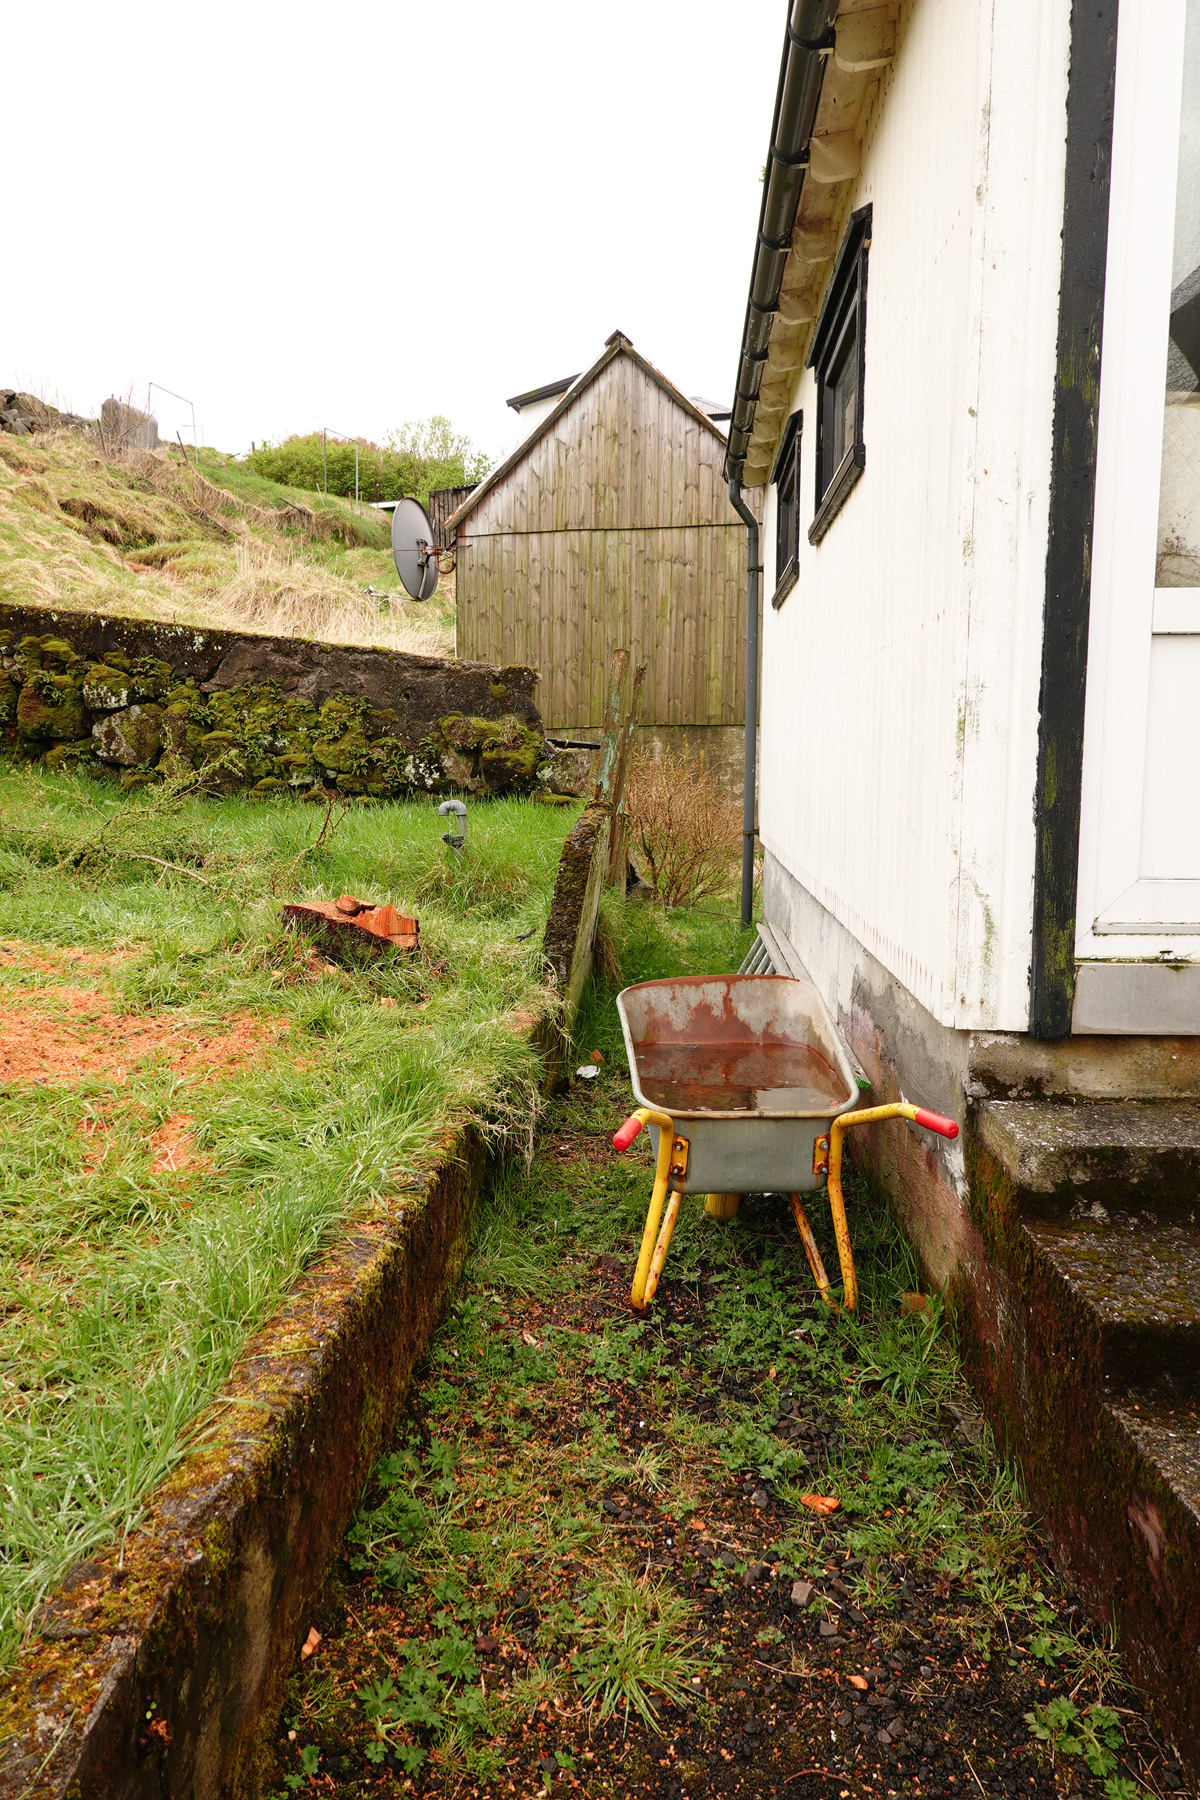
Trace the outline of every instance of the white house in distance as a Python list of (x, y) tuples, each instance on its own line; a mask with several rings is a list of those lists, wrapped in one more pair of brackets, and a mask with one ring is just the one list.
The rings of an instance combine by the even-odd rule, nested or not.
[(528, 437), (549, 415), (562, 397), (580, 377), (578, 371), (575, 375), (559, 379), (511, 397), (506, 401), (506, 405), (516, 413), (520, 422), (522, 440)]
[(965, 1133), (949, 1146), (890, 1123), (868, 1140), (930, 1277), (955, 1300), (977, 1384), (1093, 1603), (1118, 1614), (1136, 1670), (1195, 1767), (1200, 1764), (1199, 1579), (1159, 1580), (1164, 1555), (1200, 1568), (1200, 1482), (1181, 1471), (1181, 1438), (1200, 1468), (1200, 1434), (1174, 1414), (1199, 1370), (1200, 1254), (1180, 1237), (1200, 1184), (1200, 164), (1200, 0), (796, 0), (790, 4), (729, 436), (730, 491), (764, 489), (759, 832), (765, 855), (762, 909), (779, 966), (802, 962), (825, 993), (879, 1100), (902, 1096), (959, 1118)]

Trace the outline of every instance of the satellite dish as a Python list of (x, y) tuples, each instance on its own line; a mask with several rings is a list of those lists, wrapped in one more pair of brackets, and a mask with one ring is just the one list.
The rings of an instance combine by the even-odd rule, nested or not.
[(415, 499), (405, 498), (398, 501), (393, 512), (391, 539), (395, 567), (405, 590), (412, 599), (422, 601), (430, 599), (436, 591), (438, 579), (437, 552), (432, 525), (425, 510)]

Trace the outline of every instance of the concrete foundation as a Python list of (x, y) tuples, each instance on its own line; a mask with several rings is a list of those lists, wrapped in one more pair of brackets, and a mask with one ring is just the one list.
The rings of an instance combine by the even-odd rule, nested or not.
[(1200, 1316), (1200, 1037), (1077, 1035), (1050, 1043), (1011, 1033), (962, 1032), (942, 1025), (768, 853), (762, 916), (813, 976), (873, 1087), (865, 1105), (904, 1098), (957, 1119), (963, 1134), (951, 1143), (893, 1122), (852, 1134), (853, 1153), (887, 1193), (931, 1283), (943, 1292), (955, 1313), (969, 1373), (1000, 1440), (1019, 1454), (1029, 1491), (1061, 1564), (1097, 1616), (1116, 1625), (1125, 1657), (1195, 1782), (1200, 1774)]
[[(744, 729), (740, 726), (680, 726), (640, 725), (635, 728), (633, 742), (635, 749), (649, 749), (656, 758), (668, 753), (691, 752), (699, 755), (706, 768), (716, 773), (724, 789), (731, 795), (739, 796), (743, 793), (744, 773)], [(579, 726), (553, 729), (549, 734), (553, 738), (589, 742), (594, 741), (598, 750), (601, 733), (597, 728)], [(583, 794), (585, 790), (581, 784), (575, 791)]]

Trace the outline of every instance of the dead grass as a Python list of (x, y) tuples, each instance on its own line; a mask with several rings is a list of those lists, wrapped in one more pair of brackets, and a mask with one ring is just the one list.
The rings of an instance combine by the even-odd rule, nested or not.
[(253, 629), (277, 635), (313, 637), (337, 643), (367, 643), (419, 655), (445, 655), (444, 634), (435, 628), (384, 612), (348, 579), (330, 576), (293, 551), (281, 552), (249, 537), (236, 544), (236, 576), (215, 595), (224, 610)]

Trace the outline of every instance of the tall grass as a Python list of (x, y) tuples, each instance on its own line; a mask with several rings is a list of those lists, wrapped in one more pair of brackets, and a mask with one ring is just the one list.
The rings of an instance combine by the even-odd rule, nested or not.
[[(432, 802), (355, 807), (334, 815), (318, 844), (321, 817), (302, 805), (121, 797), (91, 783), (0, 771), (0, 939), (121, 951), (107, 976), (110, 1003), (123, 1012), (166, 1015), (213, 1033), (239, 1012), (267, 1015), (284, 1029), (278, 1044), (237, 1079), (180, 1081), (164, 1058), (143, 1063), (123, 1085), (95, 1077), (66, 1086), (12, 1084), (0, 1097), (0, 1666), (13, 1657), (37, 1603), (75, 1560), (136, 1528), (147, 1490), (186, 1452), (193, 1424), (224, 1383), (242, 1346), (349, 1215), (383, 1214), (419, 1171), (433, 1141), (456, 1121), (474, 1119), (492, 1136), (526, 1142), (540, 1069), (512, 1014), (537, 1015), (549, 1002), (541, 983), (540, 938), (566, 821), (555, 810), (513, 801), (472, 809), (472, 868), (462, 893)], [(421, 887), (422, 958), (314, 980), (298, 945), (279, 925), (281, 899), (353, 892), (409, 910)], [(151, 1137), (162, 1121), (186, 1112), (202, 1162), (185, 1179), (153, 1171)], [(0, 1005), (55, 1003), (56, 977), (18, 965), (0, 970)], [(495, 870), (484, 908), (463, 901), (487, 870)]]
[(443, 655), (448, 649), (444, 627), (428, 620), (419, 607), (405, 608), (403, 604), (385, 609), (365, 596), (360, 586), (343, 577), (333, 575), (292, 550), (283, 551), (247, 538), (236, 545), (236, 573), (232, 581), (221, 584), (214, 596), (227, 614), (259, 631), (277, 635), (313, 637), (327, 642), (370, 645), (421, 655)]

